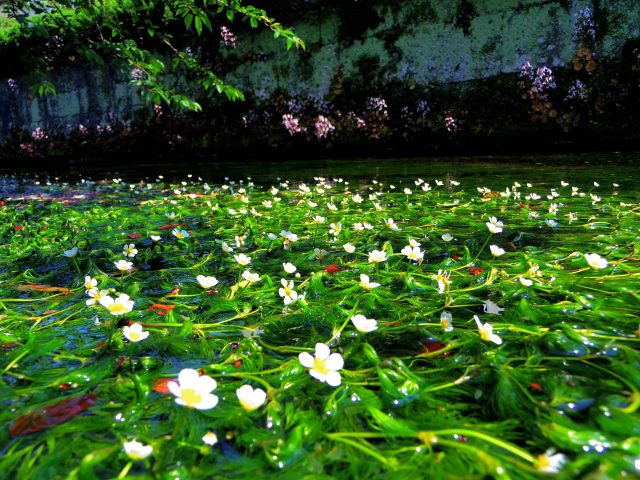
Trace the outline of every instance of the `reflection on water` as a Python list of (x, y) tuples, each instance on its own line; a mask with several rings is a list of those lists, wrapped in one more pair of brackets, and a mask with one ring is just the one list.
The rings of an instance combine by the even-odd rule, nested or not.
[(250, 177), (258, 184), (273, 183), (279, 179), (310, 180), (314, 177), (341, 178), (353, 180), (380, 178), (388, 182), (422, 177), (426, 180), (441, 179), (455, 179), (471, 186), (489, 183), (493, 188), (506, 187), (515, 180), (535, 183), (539, 186), (546, 184), (555, 185), (562, 179), (573, 182), (598, 181), (635, 187), (640, 179), (640, 172), (636, 165), (640, 159), (640, 153), (615, 153), (565, 155), (495, 156), (469, 157), (449, 157), (374, 159), (349, 159), (301, 160), (229, 162), (216, 161), (205, 163), (180, 162), (159, 164), (147, 163), (102, 166), (88, 163), (46, 168), (0, 168), (0, 175), (18, 174), (45, 180), (75, 182), (81, 179), (94, 180), (121, 178), (126, 182), (153, 181), (161, 174), (166, 181), (186, 181), (190, 174), (194, 180), (199, 177), (208, 182), (222, 182), (226, 178), (236, 180)]

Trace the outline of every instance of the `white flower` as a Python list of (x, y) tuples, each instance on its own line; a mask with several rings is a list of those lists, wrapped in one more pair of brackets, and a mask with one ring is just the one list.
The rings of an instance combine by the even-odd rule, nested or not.
[(200, 376), (197, 370), (191, 369), (182, 369), (178, 377), (178, 382), (173, 381), (167, 382), (167, 387), (172, 394), (176, 397), (175, 402), (180, 405), (201, 410), (206, 410), (214, 408), (218, 403), (218, 397), (211, 393), (217, 386), (217, 382), (211, 377), (204, 375)]
[(440, 323), (442, 327), (445, 332), (451, 332), (453, 329), (452, 321), (452, 317), (451, 313), (444, 311), (441, 314), (440, 319)]
[(176, 216), (175, 212), (169, 212), (171, 213), (166, 213), (165, 216), (169, 219), (174, 219)]
[(403, 192), (407, 195), (411, 195), (412, 193), (411, 189), (408, 188), (404, 188)]
[(364, 229), (364, 227), (362, 223), (356, 222), (353, 226), (354, 231), (363, 231)]
[(336, 387), (341, 384), (341, 377), (338, 371), (342, 369), (344, 365), (344, 361), (342, 357), (339, 353), (331, 353), (328, 345), (321, 343), (317, 343), (315, 347), (315, 357), (306, 352), (300, 353), (299, 358), (300, 363), (305, 367), (310, 369), (310, 375), (320, 381), (325, 382), (331, 386)]
[(138, 252), (139, 251), (135, 248), (135, 244), (128, 244), (130, 245), (125, 245), (123, 249), (123, 255), (129, 257), (133, 258)]
[(450, 273), (447, 272), (440, 269), (439, 269), (437, 274), (435, 278), (438, 284), (439, 292), (441, 294), (443, 294), (446, 288), (450, 282)]
[(317, 224), (321, 224), (325, 222), (325, 217), (318, 215), (317, 215), (313, 218), (313, 222)]
[(93, 278), (90, 276), (85, 276), (84, 285), (87, 294), (91, 291), (96, 289), (97, 287), (97, 280)]
[(384, 261), (387, 260), (387, 256), (386, 252), (382, 251), (374, 250), (369, 253), (368, 258), (369, 263), (379, 263)]
[(351, 321), (359, 332), (366, 333), (376, 330), (378, 328), (376, 319), (367, 319), (363, 314), (359, 314), (351, 317)]
[(219, 283), (217, 279), (215, 277), (211, 276), (197, 275), (196, 279), (202, 288), (209, 289), (213, 287)]
[(370, 281), (369, 277), (365, 274), (361, 274), (360, 276), (360, 280), (359, 285), (363, 288), (370, 291), (371, 290), (376, 287), (380, 286), (380, 284), (375, 282), (370, 282)]
[(102, 298), (108, 295), (109, 291), (107, 290), (102, 290), (98, 291), (97, 289), (92, 289), (87, 292), (87, 293), (91, 298), (86, 301), (86, 305), (89, 306), (100, 302), (101, 298)]
[(122, 315), (131, 312), (133, 308), (134, 303), (127, 294), (120, 294), (115, 300), (111, 296), (105, 295), (99, 299), (99, 303), (109, 311), (113, 315)]
[(296, 266), (291, 263), (287, 262), (285, 263), (283, 263), (283, 268), (285, 272), (291, 274), (295, 272), (296, 272), (297, 269)]
[(583, 256), (591, 268), (598, 269), (605, 269), (608, 265), (608, 261), (604, 258), (602, 258), (599, 254), (595, 253), (590, 254), (588, 253)]
[(478, 331), (482, 339), (486, 341), (490, 341), (498, 345), (501, 345), (503, 341), (499, 336), (493, 333), (493, 326), (488, 323), (482, 324), (478, 316), (474, 315), (473, 319), (474, 319), (478, 327)]
[(421, 245), (420, 243), (413, 239), (409, 239), (409, 246), (412, 247), (420, 247)]
[(73, 257), (75, 257), (77, 255), (78, 249), (77, 247), (74, 247), (70, 249), (63, 252), (63, 255), (70, 258)]
[(267, 236), (268, 239), (272, 241), (276, 240), (278, 238), (276, 234), (272, 233), (268, 233)]
[(266, 400), (266, 392), (259, 388), (254, 389), (251, 385), (244, 385), (239, 388), (235, 391), (242, 407), (249, 412), (258, 408), (264, 404)]
[(281, 279), (282, 288), (279, 289), (279, 294), (283, 299), (286, 306), (297, 300), (298, 296), (297, 292), (294, 289), (294, 282), (292, 281), (287, 282), (287, 279)]
[(260, 275), (256, 273), (253, 273), (248, 270), (245, 270), (242, 275), (242, 278), (247, 281), (251, 283), (254, 283), (260, 281)]
[(205, 445), (213, 446), (218, 443), (218, 439), (216, 434), (212, 431), (208, 431), (202, 438), (203, 443), (207, 444)]
[(249, 265), (251, 262), (251, 258), (242, 253), (234, 255), (234, 257), (237, 263), (243, 266)]
[(518, 279), (523, 286), (531, 286), (533, 285), (533, 281), (522, 276), (521, 275)]
[(116, 269), (122, 272), (129, 270), (133, 267), (133, 263), (125, 260), (120, 260), (116, 262), (114, 262)]
[(399, 231), (400, 229), (397, 225), (393, 219), (394, 218), (388, 218), (390, 219), (386, 219), (385, 222), (388, 228), (394, 231)]
[(150, 237), (153, 242), (157, 242), (161, 240), (161, 236), (157, 235), (151, 235)]
[(538, 470), (544, 473), (551, 474), (559, 473), (561, 470), (563, 465), (567, 460), (566, 455), (559, 453), (555, 453), (555, 450), (549, 448), (545, 453), (538, 456), (535, 465)]
[(448, 242), (452, 240), (453, 240), (454, 237), (451, 234), (447, 233), (446, 233), (441, 236), (441, 237), (443, 241)]
[(179, 230), (178, 228), (174, 228), (172, 232), (172, 233), (176, 238), (181, 239), (190, 237), (190, 234), (185, 230)]
[(314, 254), (317, 259), (321, 259), (328, 253), (326, 250), (322, 249), (316, 247), (315, 249), (314, 247)]
[(401, 254), (405, 255), (409, 260), (413, 260), (420, 264), (422, 263), (424, 257), (424, 253), (417, 247), (406, 246), (401, 250)]
[(363, 202), (363, 198), (358, 194), (354, 194), (352, 197), (352, 199), (355, 203), (359, 203), (358, 204)]
[(500, 233), (502, 232), (503, 222), (499, 221), (496, 217), (490, 217), (489, 222), (486, 223), (487, 227), (491, 233)]
[(123, 326), (123, 334), (129, 341), (133, 342), (137, 342), (141, 341), (145, 339), (149, 336), (149, 331), (143, 331), (143, 327), (138, 323), (134, 323), (129, 326)]
[(355, 246), (350, 243), (347, 243), (343, 245), (344, 250), (348, 253), (354, 253), (356, 248)]
[(484, 306), (484, 312), (490, 314), (494, 314), (499, 315), (505, 309), (500, 307), (492, 301), (491, 300), (487, 300), (483, 302)]
[(505, 252), (505, 250), (495, 245), (490, 245), (490, 249), (491, 253), (494, 257), (498, 257), (504, 254)]
[(136, 440), (131, 440), (133, 441), (124, 442), (123, 447), (125, 452), (130, 459), (135, 460), (141, 460), (146, 458), (152, 454), (153, 447), (149, 445), (144, 445)]
[(330, 233), (331, 233), (335, 236), (336, 236), (340, 233), (342, 228), (342, 225), (339, 221), (336, 225), (336, 223), (331, 223), (330, 226)]

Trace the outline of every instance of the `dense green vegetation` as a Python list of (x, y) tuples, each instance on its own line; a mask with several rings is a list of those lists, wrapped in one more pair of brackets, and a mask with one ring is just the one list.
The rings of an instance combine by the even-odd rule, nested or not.
[[(638, 323), (640, 252), (637, 191), (618, 184), (575, 181), (527, 184), (527, 177), (498, 186), (435, 180), (351, 182), (329, 178), (303, 184), (287, 182), (256, 186), (249, 180), (210, 185), (191, 177), (172, 185), (160, 178), (147, 183), (112, 182), (41, 185), (5, 178), (0, 216), (0, 345), (1, 388), (0, 476), (19, 479), (90, 478), (446, 478), (538, 478), (542, 476), (616, 478), (637, 475), (640, 452)], [(244, 384), (267, 393), (245, 396)], [(321, 351), (320, 361), (308, 356)]]
[[(305, 47), (302, 39), (268, 15), (265, 10), (244, 4), (241, 0), (191, 0), (157, 1), (109, 0), (105, 1), (51, 0), (9, 0), (4, 8), (14, 21), (4, 28), (0, 25), (0, 59), (8, 65), (5, 74), (14, 75), (14, 69), (25, 69), (33, 77), (33, 90), (39, 95), (55, 93), (56, 88), (47, 77), (47, 72), (57, 67), (82, 61), (100, 65), (115, 62), (128, 72), (132, 82), (152, 104), (167, 104), (180, 109), (199, 111), (201, 107), (197, 100), (213, 94), (224, 94), (230, 100), (244, 99), (243, 93), (223, 80), (223, 72), (218, 71), (217, 53), (223, 45), (235, 42), (233, 34), (227, 27), (235, 21), (247, 23), (252, 28), (264, 27), (272, 31), (275, 38), (282, 38), (288, 47)], [(176, 77), (185, 78), (187, 85), (177, 85)]]

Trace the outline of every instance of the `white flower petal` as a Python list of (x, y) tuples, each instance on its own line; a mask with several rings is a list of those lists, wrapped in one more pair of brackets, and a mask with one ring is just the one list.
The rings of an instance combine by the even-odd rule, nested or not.
[(218, 396), (211, 394), (205, 394), (202, 398), (201, 402), (193, 406), (199, 410), (206, 410), (214, 408), (219, 402)]
[(181, 388), (182, 389), (188, 388), (197, 389), (200, 377), (199, 373), (193, 369), (184, 369), (179, 372), (178, 381)]
[(330, 370), (338, 370), (342, 369), (344, 365), (344, 361), (342, 357), (339, 353), (332, 353), (325, 361), (325, 367)]
[(317, 343), (315, 347), (315, 357), (320, 360), (326, 360), (330, 355), (331, 354), (330, 349), (326, 344), (321, 343)]
[(331, 371), (326, 375), (326, 379), (325, 380), (328, 385), (335, 387), (339, 386), (341, 383), (341, 377), (339, 373), (335, 371)]
[(314, 357), (310, 354), (308, 352), (304, 352), (299, 354), (299, 360), (303, 367), (310, 368), (313, 366), (314, 362)]

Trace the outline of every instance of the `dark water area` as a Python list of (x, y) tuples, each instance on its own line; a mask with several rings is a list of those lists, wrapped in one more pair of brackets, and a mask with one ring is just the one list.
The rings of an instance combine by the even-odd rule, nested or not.
[(192, 162), (185, 160), (166, 163), (143, 162), (122, 164), (114, 163), (106, 164), (77, 163), (69, 165), (37, 167), (0, 167), (0, 175), (54, 183), (68, 182), (72, 184), (82, 180), (103, 181), (118, 178), (125, 182), (156, 181), (160, 175), (165, 182), (177, 182), (202, 179), (204, 181), (216, 183), (250, 178), (255, 184), (271, 184), (280, 180), (309, 181), (315, 177), (342, 178), (355, 181), (376, 179), (400, 182), (422, 177), (426, 180), (440, 179), (463, 182), (468, 186), (479, 186), (489, 182), (494, 188), (511, 185), (514, 181), (534, 183), (538, 185), (555, 184), (560, 180), (579, 182), (583, 180), (616, 183), (622, 187), (634, 188), (640, 180), (640, 152), (607, 152), (602, 153), (501, 156), (468, 156), (413, 158), (378, 158), (303, 160), (294, 159), (258, 161), (254, 160), (226, 162), (219, 161), (203, 162)]

